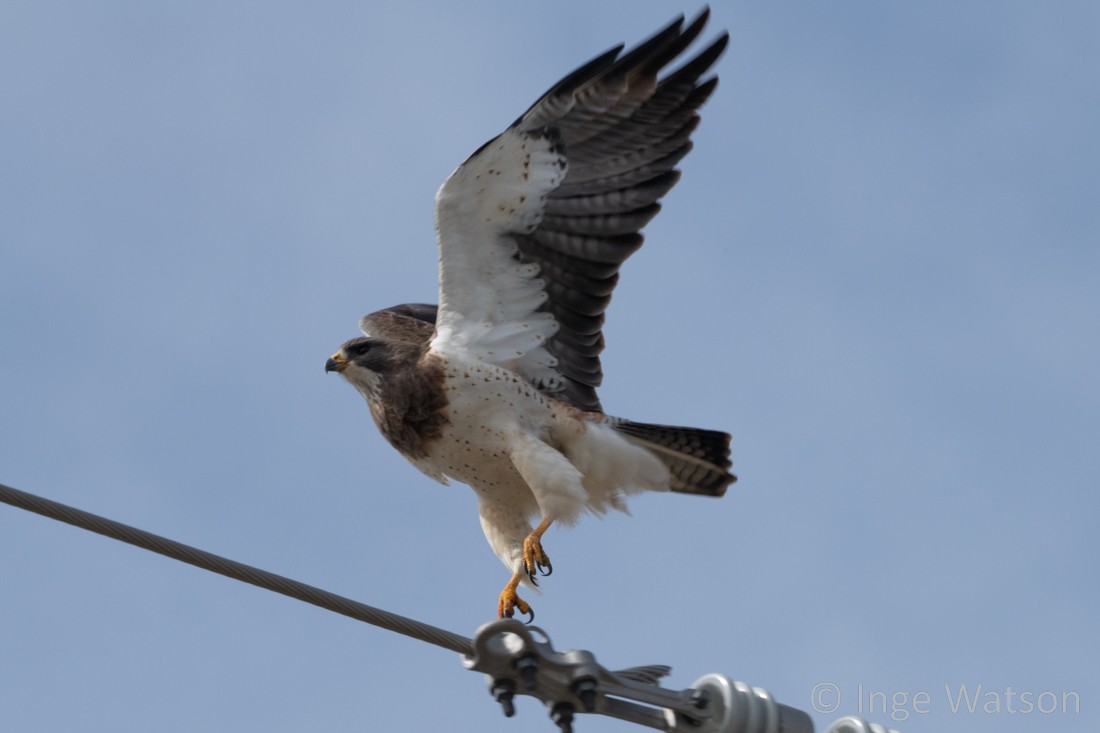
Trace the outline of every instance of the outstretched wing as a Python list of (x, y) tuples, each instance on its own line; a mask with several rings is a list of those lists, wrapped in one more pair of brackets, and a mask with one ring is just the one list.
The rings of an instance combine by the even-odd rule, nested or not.
[(700, 120), (696, 112), (717, 85), (716, 77), (700, 81), (729, 41), (725, 32), (676, 71), (658, 80), (658, 75), (700, 34), (709, 14), (705, 11), (685, 28), (682, 17), (623, 56), (621, 45), (597, 57), (561, 80), (503, 133), (484, 145), (447, 179), (436, 196), (436, 225), (440, 251), (440, 303), (432, 349), (440, 353), (460, 354), (512, 368), (543, 390), (584, 410), (601, 410), (596, 390), (601, 381), (602, 323), (622, 263), (643, 244), (640, 230), (659, 210), (658, 200), (680, 179), (675, 166), (691, 148), (690, 135)]

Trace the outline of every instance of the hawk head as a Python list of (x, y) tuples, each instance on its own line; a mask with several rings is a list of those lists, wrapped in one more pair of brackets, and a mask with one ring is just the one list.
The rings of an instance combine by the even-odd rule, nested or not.
[[(385, 309), (365, 316), (359, 325), (366, 335), (348, 340), (326, 361), (325, 372), (338, 372), (370, 400), (377, 397), (385, 381), (400, 381), (401, 373), (407, 377), (427, 348), (434, 331), (436, 306), (425, 304), (404, 304)], [(395, 380), (388, 379), (397, 376)]]
[(325, 370), (338, 372), (366, 398), (373, 418), (384, 436), (399, 452), (414, 461), (427, 456), (427, 443), (439, 437), (447, 420), (443, 370), (437, 359), (425, 358), (434, 329), (435, 306), (419, 304), (397, 306), (365, 316), (360, 323), (365, 336), (348, 340), (326, 361)]
[(325, 372), (337, 372), (369, 399), (377, 395), (381, 384), (385, 377), (393, 372), (398, 365), (393, 345), (379, 338), (363, 336), (351, 339), (344, 343), (337, 352), (328, 359), (325, 365)]

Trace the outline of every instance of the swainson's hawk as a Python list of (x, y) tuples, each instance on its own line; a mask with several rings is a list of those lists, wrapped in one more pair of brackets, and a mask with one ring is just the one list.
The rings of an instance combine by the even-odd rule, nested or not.
[(383, 436), (422, 472), (444, 483), (453, 478), (474, 488), (485, 538), (513, 575), (499, 596), (498, 617), (533, 613), (516, 592), (520, 582), (537, 586), (536, 575), (553, 569), (540, 541), (553, 522), (572, 525), (583, 513), (625, 508), (624, 496), (647, 490), (721, 496), (736, 478), (730, 473), (729, 434), (714, 431), (638, 423), (605, 415), (595, 392), (601, 381), (602, 323), (622, 263), (643, 244), (639, 231), (659, 210), (658, 200), (680, 179), (675, 167), (691, 148), (690, 136), (699, 121), (697, 110), (716, 87), (716, 77), (702, 79), (723, 51), (729, 38), (725, 32), (673, 72), (659, 76), (704, 29), (707, 11), (685, 27), (682, 17), (626, 54), (621, 45), (593, 59), (557, 83), (502, 134), (483, 145), (442, 184), (434, 203), (440, 263), (439, 305), (401, 305), (370, 314), (360, 321), (365, 336), (348, 340), (326, 363), (326, 370), (339, 372), (362, 393)]

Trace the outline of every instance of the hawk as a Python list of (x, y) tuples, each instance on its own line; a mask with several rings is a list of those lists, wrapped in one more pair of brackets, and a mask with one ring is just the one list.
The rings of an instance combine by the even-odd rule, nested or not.
[(678, 162), (689, 152), (698, 109), (715, 89), (717, 77), (703, 78), (729, 42), (725, 32), (671, 73), (662, 73), (702, 32), (708, 11), (685, 26), (682, 17), (627, 53), (621, 44), (590, 61), (558, 82), (501, 134), (483, 145), (447, 178), (434, 199), (440, 276), (439, 305), (405, 304), (374, 312), (360, 320), (364, 336), (349, 340), (326, 362), (326, 371), (337, 371), (364, 396), (381, 434), (420, 471), (445, 484), (450, 478), (470, 486), (476, 493), (481, 524), (490, 546), (512, 574), (498, 599), (498, 617), (535, 614), (516, 592), (554, 569), (541, 541), (551, 524), (573, 525), (582, 514), (625, 509), (625, 496), (645, 491), (665, 491), (719, 497), (734, 480), (729, 455), (730, 436), (724, 432), (635, 422), (605, 414), (595, 391), (601, 383), (602, 324), (622, 263), (643, 244), (639, 230), (659, 212), (659, 201), (679, 180)]

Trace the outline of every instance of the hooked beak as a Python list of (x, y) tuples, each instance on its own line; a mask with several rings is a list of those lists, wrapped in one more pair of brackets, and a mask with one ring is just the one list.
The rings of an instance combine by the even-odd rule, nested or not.
[(337, 372), (342, 372), (346, 369), (348, 362), (344, 355), (340, 352), (337, 352), (326, 361), (325, 368), (326, 373), (334, 371)]

